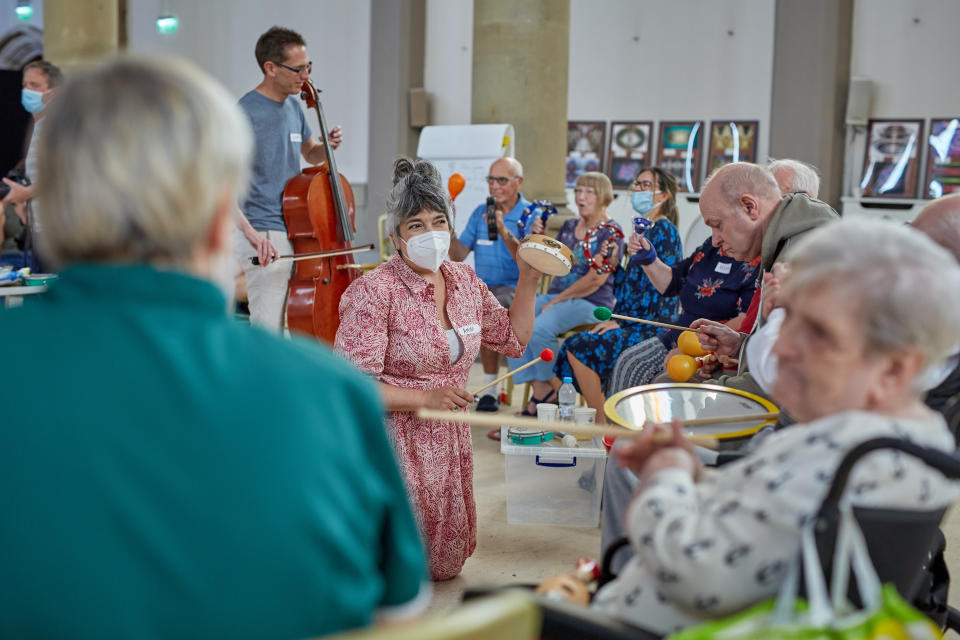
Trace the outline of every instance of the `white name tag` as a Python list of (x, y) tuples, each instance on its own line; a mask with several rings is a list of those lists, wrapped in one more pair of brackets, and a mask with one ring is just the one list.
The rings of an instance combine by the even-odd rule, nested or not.
[(290, 133), (290, 141), (299, 143), (302, 142), (302, 137), (300, 133)]
[(477, 239), (476, 242), (477, 245), (487, 246), (491, 246), (494, 245), (494, 241), (492, 241), (488, 239)]
[(458, 328), (457, 331), (461, 336), (465, 336), (474, 334), (479, 333), (481, 329), (480, 325), (476, 324), (471, 324), (473, 325), (468, 325)]
[(731, 271), (732, 263), (718, 263), (715, 268), (715, 272), (723, 274), (729, 274)]

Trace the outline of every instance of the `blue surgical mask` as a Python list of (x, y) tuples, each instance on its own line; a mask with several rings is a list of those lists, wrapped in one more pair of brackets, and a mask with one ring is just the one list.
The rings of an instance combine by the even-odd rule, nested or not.
[(650, 191), (636, 191), (631, 193), (631, 204), (634, 210), (639, 214), (644, 215), (650, 211), (654, 207), (653, 200), (653, 193)]
[(32, 114), (38, 113), (44, 109), (44, 105), (42, 99), (44, 93), (24, 88), (22, 89), (21, 104), (26, 111)]

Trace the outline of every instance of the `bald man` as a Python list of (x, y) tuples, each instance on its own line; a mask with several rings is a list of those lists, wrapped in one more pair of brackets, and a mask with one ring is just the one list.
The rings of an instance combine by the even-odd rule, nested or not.
[[(732, 163), (720, 168), (710, 176), (701, 194), (700, 204), (701, 216), (712, 232), (713, 244), (737, 260), (749, 262), (759, 256), (761, 260), (761, 274), (770, 271), (793, 243), (810, 230), (839, 219), (838, 215), (829, 205), (799, 193), (782, 195), (777, 181), (768, 169), (751, 163)], [(701, 319), (691, 324), (691, 328), (698, 330), (703, 347), (721, 355), (737, 356), (741, 347), (743, 336), (721, 324)], [(725, 376), (718, 380), (725, 385), (766, 396), (748, 374), (737, 376)], [(763, 323), (759, 317), (753, 328)]]
[[(509, 308), (512, 303), (519, 270), (515, 260), (517, 245), (517, 224), (524, 210), (530, 203), (519, 192), (524, 179), (522, 166), (515, 158), (499, 158), (492, 163), (487, 178), (489, 194), (495, 200), (497, 213), (495, 221), (497, 231), (494, 239), (490, 240), (486, 215), (486, 203), (480, 205), (473, 211), (461, 236), (452, 238), (449, 252), (452, 260), (463, 261), (473, 250), (475, 254), (475, 271), (503, 306)], [(484, 384), (491, 382), (497, 377), (500, 363), (500, 354), (481, 346), (481, 360), (484, 372)], [(496, 387), (484, 391), (478, 401), (477, 410), (494, 412), (500, 410)]]

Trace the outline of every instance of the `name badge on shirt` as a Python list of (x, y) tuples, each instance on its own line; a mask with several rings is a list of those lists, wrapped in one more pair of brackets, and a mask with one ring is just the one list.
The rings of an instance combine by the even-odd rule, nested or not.
[(729, 274), (731, 271), (732, 263), (718, 263), (715, 268), (715, 272), (723, 274)]
[(476, 242), (477, 245), (487, 246), (491, 246), (494, 245), (494, 241), (492, 241), (488, 239), (477, 239)]
[(298, 143), (302, 142), (302, 137), (300, 133), (290, 133), (290, 141)]
[(479, 324), (472, 324), (457, 328), (457, 332), (462, 336), (466, 336), (478, 333), (482, 330)]

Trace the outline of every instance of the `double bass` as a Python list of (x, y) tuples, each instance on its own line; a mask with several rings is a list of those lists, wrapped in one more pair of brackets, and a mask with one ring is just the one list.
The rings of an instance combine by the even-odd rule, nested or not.
[(316, 111), (327, 160), (321, 165), (308, 167), (288, 181), (283, 192), (282, 207), (288, 235), (294, 249), (294, 255), (278, 258), (294, 260), (294, 273), (289, 281), (286, 314), (290, 331), (313, 336), (332, 344), (339, 324), (339, 301), (347, 286), (361, 274), (360, 267), (350, 260), (351, 254), (374, 249), (374, 245), (351, 246), (355, 232), (355, 210), (353, 193), (348, 180), (338, 172), (334, 155), (328, 139), (328, 129), (319, 99), (319, 92), (308, 78), (302, 85), (301, 96), (309, 107)]

